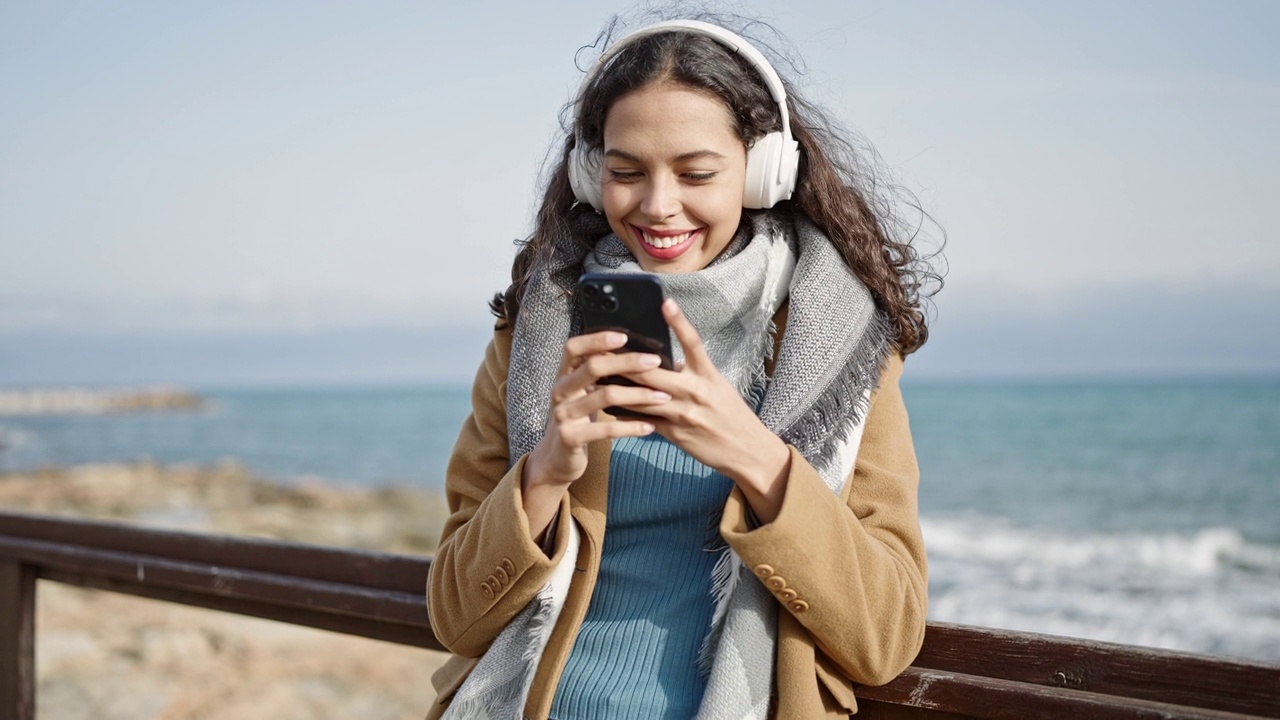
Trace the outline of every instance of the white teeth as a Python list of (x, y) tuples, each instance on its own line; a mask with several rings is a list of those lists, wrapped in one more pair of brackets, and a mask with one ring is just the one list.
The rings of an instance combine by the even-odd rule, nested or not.
[(661, 237), (653, 236), (641, 231), (641, 236), (644, 242), (653, 247), (661, 249), (666, 249), (680, 244), (686, 241), (693, 232), (686, 232), (678, 235)]

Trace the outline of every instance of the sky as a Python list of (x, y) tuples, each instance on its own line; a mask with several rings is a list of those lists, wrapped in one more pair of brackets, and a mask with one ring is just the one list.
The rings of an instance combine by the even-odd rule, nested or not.
[[(528, 233), (544, 157), (559, 135), (559, 112), (575, 91), (594, 39), (617, 7), (598, 3), (420, 2), (31, 3), (0, 2), (0, 385), (171, 381), (204, 384), (456, 382), (471, 378), (491, 326), (484, 302), (507, 283), (515, 239)], [(935, 301), (931, 340), (907, 365), (920, 378), (996, 378), (1280, 372), (1280, 247), (1271, 212), (1280, 194), (1280, 5), (1269, 2), (750, 2), (737, 7), (771, 22), (803, 63), (779, 68), (874, 147), (888, 173), (928, 210), (930, 239), (946, 238), (947, 282)]]

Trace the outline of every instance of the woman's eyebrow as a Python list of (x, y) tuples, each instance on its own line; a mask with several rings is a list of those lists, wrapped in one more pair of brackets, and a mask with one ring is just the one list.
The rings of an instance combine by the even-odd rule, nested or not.
[(701, 159), (707, 159), (724, 160), (725, 156), (717, 152), (708, 149), (689, 152), (680, 155), (675, 158), (675, 162), (684, 162)]
[[(685, 162), (693, 160), (706, 158), (722, 160), (726, 158), (723, 154), (707, 149), (684, 153), (674, 158), (674, 162)], [(614, 157), (633, 162), (639, 163), (643, 160), (635, 155), (619, 149), (612, 148), (605, 151), (604, 155), (607, 157)]]
[(609, 149), (603, 154), (607, 157), (616, 157), (625, 160), (638, 163), (642, 161), (639, 157), (621, 150), (615, 149)]

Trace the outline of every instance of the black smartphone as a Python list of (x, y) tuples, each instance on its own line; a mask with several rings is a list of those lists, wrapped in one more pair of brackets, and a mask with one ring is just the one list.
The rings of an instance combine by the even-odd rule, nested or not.
[[(627, 336), (627, 342), (620, 352), (638, 352), (657, 354), (661, 359), (660, 368), (673, 370), (671, 333), (661, 311), (664, 294), (660, 278), (651, 274), (608, 274), (588, 273), (580, 277), (577, 287), (578, 306), (581, 313), (583, 334), (609, 330), (621, 332)], [(646, 414), (618, 407), (608, 407), (605, 411), (616, 416), (645, 418)], [(632, 381), (622, 376), (608, 376), (599, 381), (605, 384), (637, 385)]]

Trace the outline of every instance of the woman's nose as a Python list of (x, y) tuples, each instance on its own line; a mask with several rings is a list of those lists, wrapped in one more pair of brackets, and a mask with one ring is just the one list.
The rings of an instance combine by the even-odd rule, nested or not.
[(641, 205), (641, 212), (647, 216), (657, 220), (669, 217), (678, 213), (680, 208), (679, 186), (673, 177), (654, 176), (648, 184)]

